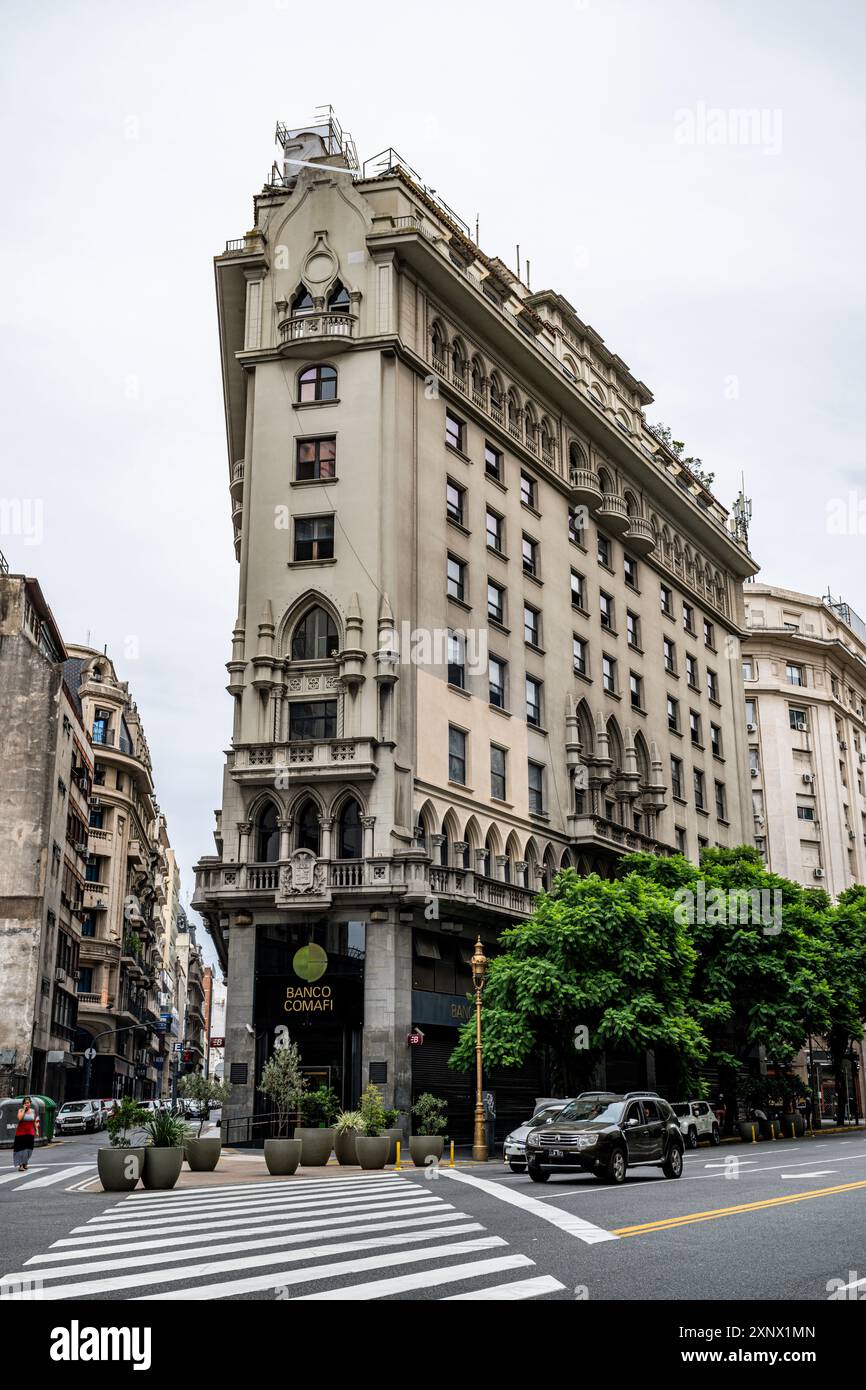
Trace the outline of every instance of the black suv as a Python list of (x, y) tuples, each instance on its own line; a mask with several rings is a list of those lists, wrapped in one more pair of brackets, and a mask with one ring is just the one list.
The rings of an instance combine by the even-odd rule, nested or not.
[(552, 1120), (529, 1133), (526, 1143), (527, 1170), (533, 1182), (546, 1182), (554, 1171), (589, 1171), (602, 1180), (622, 1184), (629, 1166), (648, 1165), (659, 1166), (667, 1178), (680, 1178), (683, 1170), (684, 1141), (676, 1118), (669, 1104), (655, 1093), (641, 1091), (620, 1095), (598, 1092), (582, 1093)]

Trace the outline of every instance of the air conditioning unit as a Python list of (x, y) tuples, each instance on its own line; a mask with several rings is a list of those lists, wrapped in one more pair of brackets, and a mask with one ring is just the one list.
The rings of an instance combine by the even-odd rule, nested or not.
[(802, 774), (802, 779), (805, 784), (812, 784), (814, 781), (814, 774), (810, 772)]
[(57, 966), (55, 970), (54, 978), (56, 983), (64, 983), (67, 977), (67, 973), (63, 967)]
[(824, 879), (824, 869), (821, 867), (816, 867), (813, 871), (813, 875), (815, 879)]
[(757, 728), (756, 724), (752, 723), (747, 723), (747, 732), (751, 734), (757, 732)]
[(750, 774), (752, 778), (757, 778), (759, 775), (759, 770), (756, 768), (750, 768)]
[(839, 744), (840, 750), (844, 752), (847, 751), (848, 746), (846, 740), (840, 740)]
[(97, 808), (101, 807), (103, 803), (101, 798), (97, 796), (91, 796), (89, 799), (89, 806), (93, 808)]

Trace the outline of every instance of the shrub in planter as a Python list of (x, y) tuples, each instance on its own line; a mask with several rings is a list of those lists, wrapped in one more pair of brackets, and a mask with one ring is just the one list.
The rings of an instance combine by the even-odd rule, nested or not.
[(148, 1114), (143, 1127), (149, 1138), (144, 1157), (143, 1183), (147, 1189), (165, 1189), (174, 1187), (181, 1172), (185, 1143), (188, 1137), (186, 1125), (180, 1118), (166, 1111), (158, 1111)]
[(129, 1191), (135, 1188), (143, 1173), (145, 1150), (143, 1143), (133, 1143), (134, 1131), (141, 1131), (148, 1114), (129, 1097), (124, 1097), (107, 1122), (106, 1127), (109, 1137), (109, 1146), (99, 1149), (97, 1155), (98, 1172), (104, 1191)]
[(202, 1138), (202, 1130), (212, 1107), (224, 1104), (230, 1097), (231, 1083), (221, 1082), (195, 1073), (182, 1077), (178, 1085), (178, 1092), (184, 1099), (196, 1101), (199, 1105), (198, 1132), (196, 1136), (188, 1138), (185, 1145), (185, 1157), (192, 1171), (211, 1171), (216, 1168), (221, 1152), (221, 1140), (219, 1136)]
[(338, 1161), (343, 1167), (353, 1165), (357, 1162), (356, 1143), (356, 1137), (361, 1128), (362, 1120), (361, 1111), (342, 1111), (337, 1115), (335, 1130), (335, 1150)]
[(356, 1150), (358, 1162), (363, 1169), (381, 1169), (385, 1167), (390, 1149), (390, 1138), (385, 1132), (388, 1116), (378, 1087), (371, 1082), (361, 1096), (360, 1105), (361, 1128), (356, 1136)]
[(384, 1132), (389, 1138), (390, 1144), (387, 1161), (388, 1165), (396, 1163), (397, 1153), (396, 1147), (398, 1140), (401, 1144), (401, 1153), (405, 1152), (404, 1129), (397, 1123), (401, 1113), (395, 1109), (385, 1109), (386, 1125)]
[(303, 1124), (308, 1128), (327, 1128), (332, 1127), (339, 1112), (339, 1100), (334, 1090), (328, 1086), (322, 1085), (314, 1090), (306, 1092), (301, 1098), (300, 1109)]
[(430, 1093), (423, 1093), (417, 1100), (411, 1111), (413, 1119), (413, 1133), (409, 1141), (410, 1152), (414, 1165), (422, 1168), (430, 1156), (441, 1158), (444, 1145), (444, 1133), (447, 1123), (447, 1109), (445, 1101)]

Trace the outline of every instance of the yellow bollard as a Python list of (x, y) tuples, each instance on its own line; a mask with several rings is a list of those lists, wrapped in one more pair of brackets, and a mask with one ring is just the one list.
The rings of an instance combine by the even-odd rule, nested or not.
[(401, 1142), (396, 1140), (396, 1154), (395, 1171), (401, 1171)]
[(454, 1168), (455, 1164), (454, 1156), (455, 1148), (453, 1138), (450, 1143), (450, 1152), (449, 1167)]
[(771, 1140), (775, 1141), (777, 1137), (775, 1131), (775, 1121), (770, 1121), (771, 1135)]
[(756, 1134), (756, 1126), (752, 1124), (751, 1128), (752, 1132), (752, 1142), (753, 1144), (757, 1143)]

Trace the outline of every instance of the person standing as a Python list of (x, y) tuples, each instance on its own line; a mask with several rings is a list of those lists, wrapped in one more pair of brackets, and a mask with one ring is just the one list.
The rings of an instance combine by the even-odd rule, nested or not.
[(25, 1096), (17, 1113), (17, 1125), (13, 1145), (13, 1162), (15, 1167), (22, 1171), (27, 1170), (39, 1132), (39, 1122), (38, 1113), (30, 1096)]

